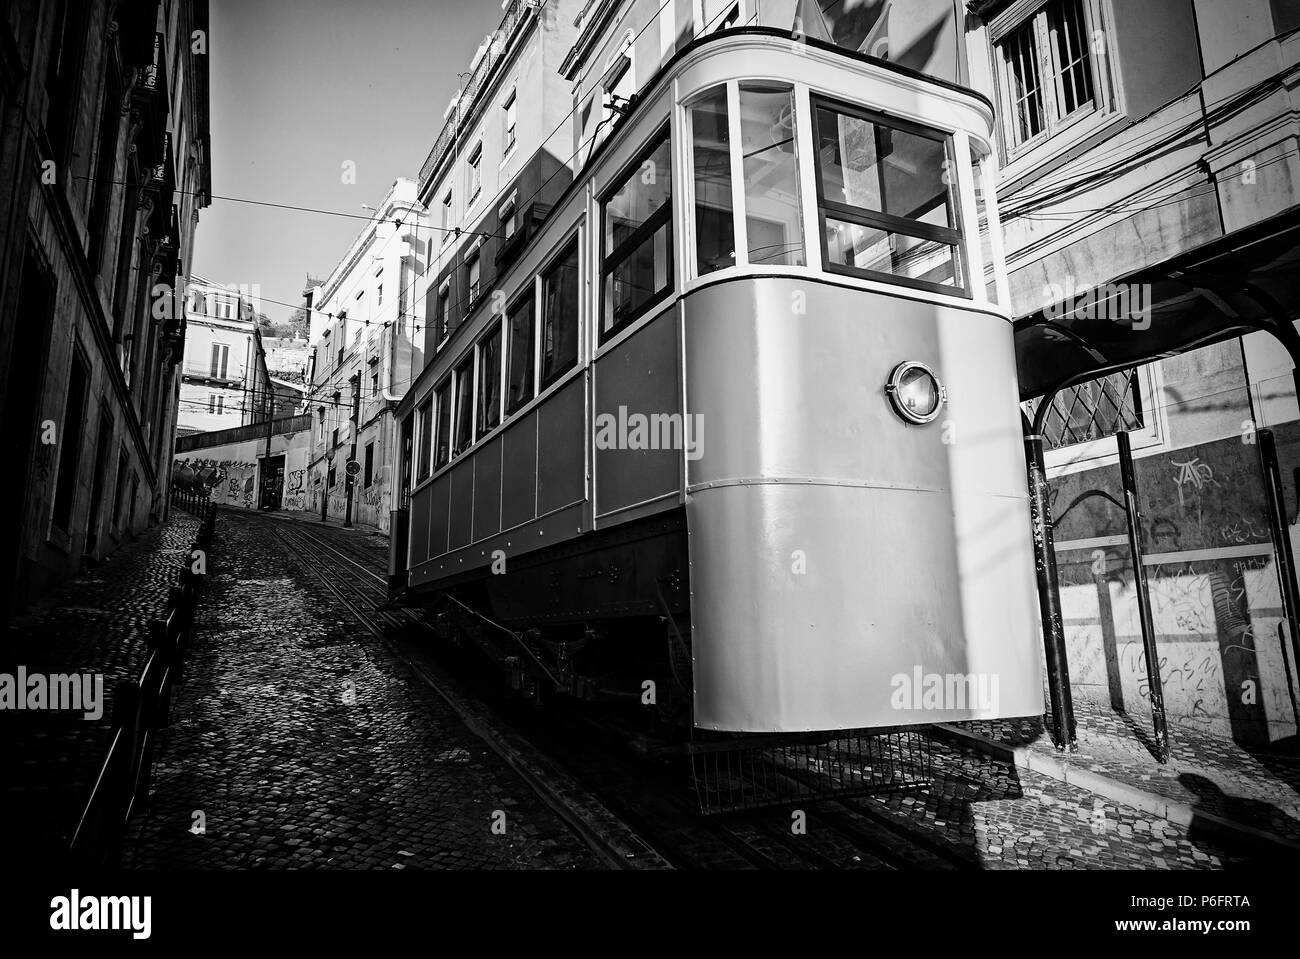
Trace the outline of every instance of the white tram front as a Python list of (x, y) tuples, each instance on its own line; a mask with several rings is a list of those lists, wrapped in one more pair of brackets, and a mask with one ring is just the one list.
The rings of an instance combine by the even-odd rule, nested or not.
[[(656, 652), (689, 660), (693, 724), (711, 730), (757, 732), (871, 728), (1042, 713), (1042, 684), (1026, 478), (1011, 327), (988, 162), (993, 111), (979, 94), (879, 61), (764, 30), (737, 30), (700, 39), (672, 59), (577, 177), (517, 262), (426, 367), (403, 405), (413, 425), (413, 460), (407, 534), (395, 563), (395, 593), (408, 605), (470, 607), (500, 628), (498, 660), (567, 691), (636, 690)], [(667, 622), (668, 643), (634, 643), (639, 628)]]

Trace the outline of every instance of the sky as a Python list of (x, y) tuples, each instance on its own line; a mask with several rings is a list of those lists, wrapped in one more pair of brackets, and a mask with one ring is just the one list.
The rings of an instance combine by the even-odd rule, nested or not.
[[(368, 217), (362, 205), (378, 206), (397, 176), (416, 178), (441, 126), (443, 113), (480, 41), (501, 22), (500, 0), (211, 0), (209, 50), (213, 204), (200, 213), (192, 271), (213, 282), (259, 286), (263, 311), (274, 321), (286, 321), (294, 309), (271, 301), (299, 304), (307, 275), (325, 278), (366, 222), (352, 217), (276, 209), (223, 199), (242, 198)], [(355, 163), (355, 184), (344, 183), (344, 163)]]

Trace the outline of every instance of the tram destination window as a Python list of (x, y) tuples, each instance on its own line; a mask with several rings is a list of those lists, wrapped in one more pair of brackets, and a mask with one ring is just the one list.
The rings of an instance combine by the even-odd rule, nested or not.
[(508, 310), (507, 326), (508, 330), (507, 414), (513, 413), (533, 399), (535, 350), (533, 286), (530, 282), (525, 292)]
[(665, 297), (672, 288), (672, 238), (671, 154), (667, 132), (627, 170), (624, 179), (603, 203), (603, 252), (602, 277), (604, 306), (601, 333), (602, 341), (633, 322)]
[(481, 341), (479, 347), (478, 421), (477, 426), (477, 433), (480, 437), (500, 424), (501, 412), (501, 347), (502, 333), (500, 323), (495, 330)]
[(452, 411), (451, 406), (451, 382), (448, 378), (436, 391), (437, 422), (434, 440), (434, 468), (438, 469), (447, 464), (450, 457), (450, 439)]
[(824, 261), (829, 271), (853, 275), (940, 292), (968, 295), (962, 252), (953, 162), (948, 139), (943, 133), (864, 111), (815, 101), (815, 137), (817, 145), (817, 181)]
[(578, 247), (576, 240), (542, 275), (541, 370), (541, 388), (546, 388), (576, 364), (578, 352), (578, 321), (579, 274)]
[(454, 444), (452, 454), (458, 455), (468, 448), (473, 440), (473, 418), (472, 414), (473, 394), (473, 355), (471, 354), (455, 371), (455, 387), (456, 391)]
[(691, 117), (697, 274), (702, 275), (735, 265), (735, 248), (730, 145), (726, 85), (719, 85), (705, 92), (691, 104)]
[(743, 84), (739, 86), (740, 118), (748, 258), (751, 265), (804, 265), (800, 191), (796, 149), (793, 91), (790, 86)]

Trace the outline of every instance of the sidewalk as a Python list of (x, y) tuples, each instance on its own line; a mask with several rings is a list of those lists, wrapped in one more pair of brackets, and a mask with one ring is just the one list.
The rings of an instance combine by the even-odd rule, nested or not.
[(1282, 855), (1300, 857), (1300, 753), (1250, 751), (1231, 741), (1179, 726), (1169, 726), (1170, 762), (1160, 765), (1150, 748), (1152, 738), (1149, 715), (1128, 716), (1091, 701), (1075, 699), (1078, 752), (1058, 752), (1044, 726), (1043, 717), (945, 724), (935, 727), (936, 733), (947, 739), (1176, 822), (1239, 841), (1263, 845)]
[(6, 630), (0, 671), (14, 676), (19, 665), (29, 674), (95, 674), (103, 678), (102, 712), (98, 719), (86, 719), (82, 712), (10, 710), (0, 714), (5, 745), (4, 782), (0, 789), (0, 829), (10, 849), (54, 860), (65, 851), (109, 743), (115, 684), (136, 678), (146, 659), (149, 622), (162, 616), (184, 554), (200, 526), (197, 518), (175, 509), (168, 520), (124, 546), (98, 567), (61, 585)]

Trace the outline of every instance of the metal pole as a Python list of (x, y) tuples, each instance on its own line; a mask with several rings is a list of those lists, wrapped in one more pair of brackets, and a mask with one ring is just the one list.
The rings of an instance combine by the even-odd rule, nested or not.
[(1295, 560), (1291, 546), (1282, 479), (1273, 430), (1261, 427), (1256, 433), (1265, 479), (1265, 493), (1275, 551), (1284, 614), (1287, 624), (1293, 652), (1292, 661), (1300, 665), (1300, 631), (1297, 620), (1300, 610), (1300, 590), (1297, 586)]
[(1156, 643), (1140, 533), (1140, 513), (1138, 491), (1128, 431), (1118, 431), (1116, 435), (1124, 494), (1129, 543), (1132, 560), (1148, 682), (1151, 696), (1154, 737), (1157, 760), (1162, 763), (1168, 762), (1169, 744), (1162, 680)]
[(1029, 486), (1036, 573), (1047, 669), (1053, 740), (1058, 750), (1078, 750), (1059, 595), (1059, 583), (1055, 555), (1041, 433), (1031, 432), (1025, 438), (1029, 471)]

